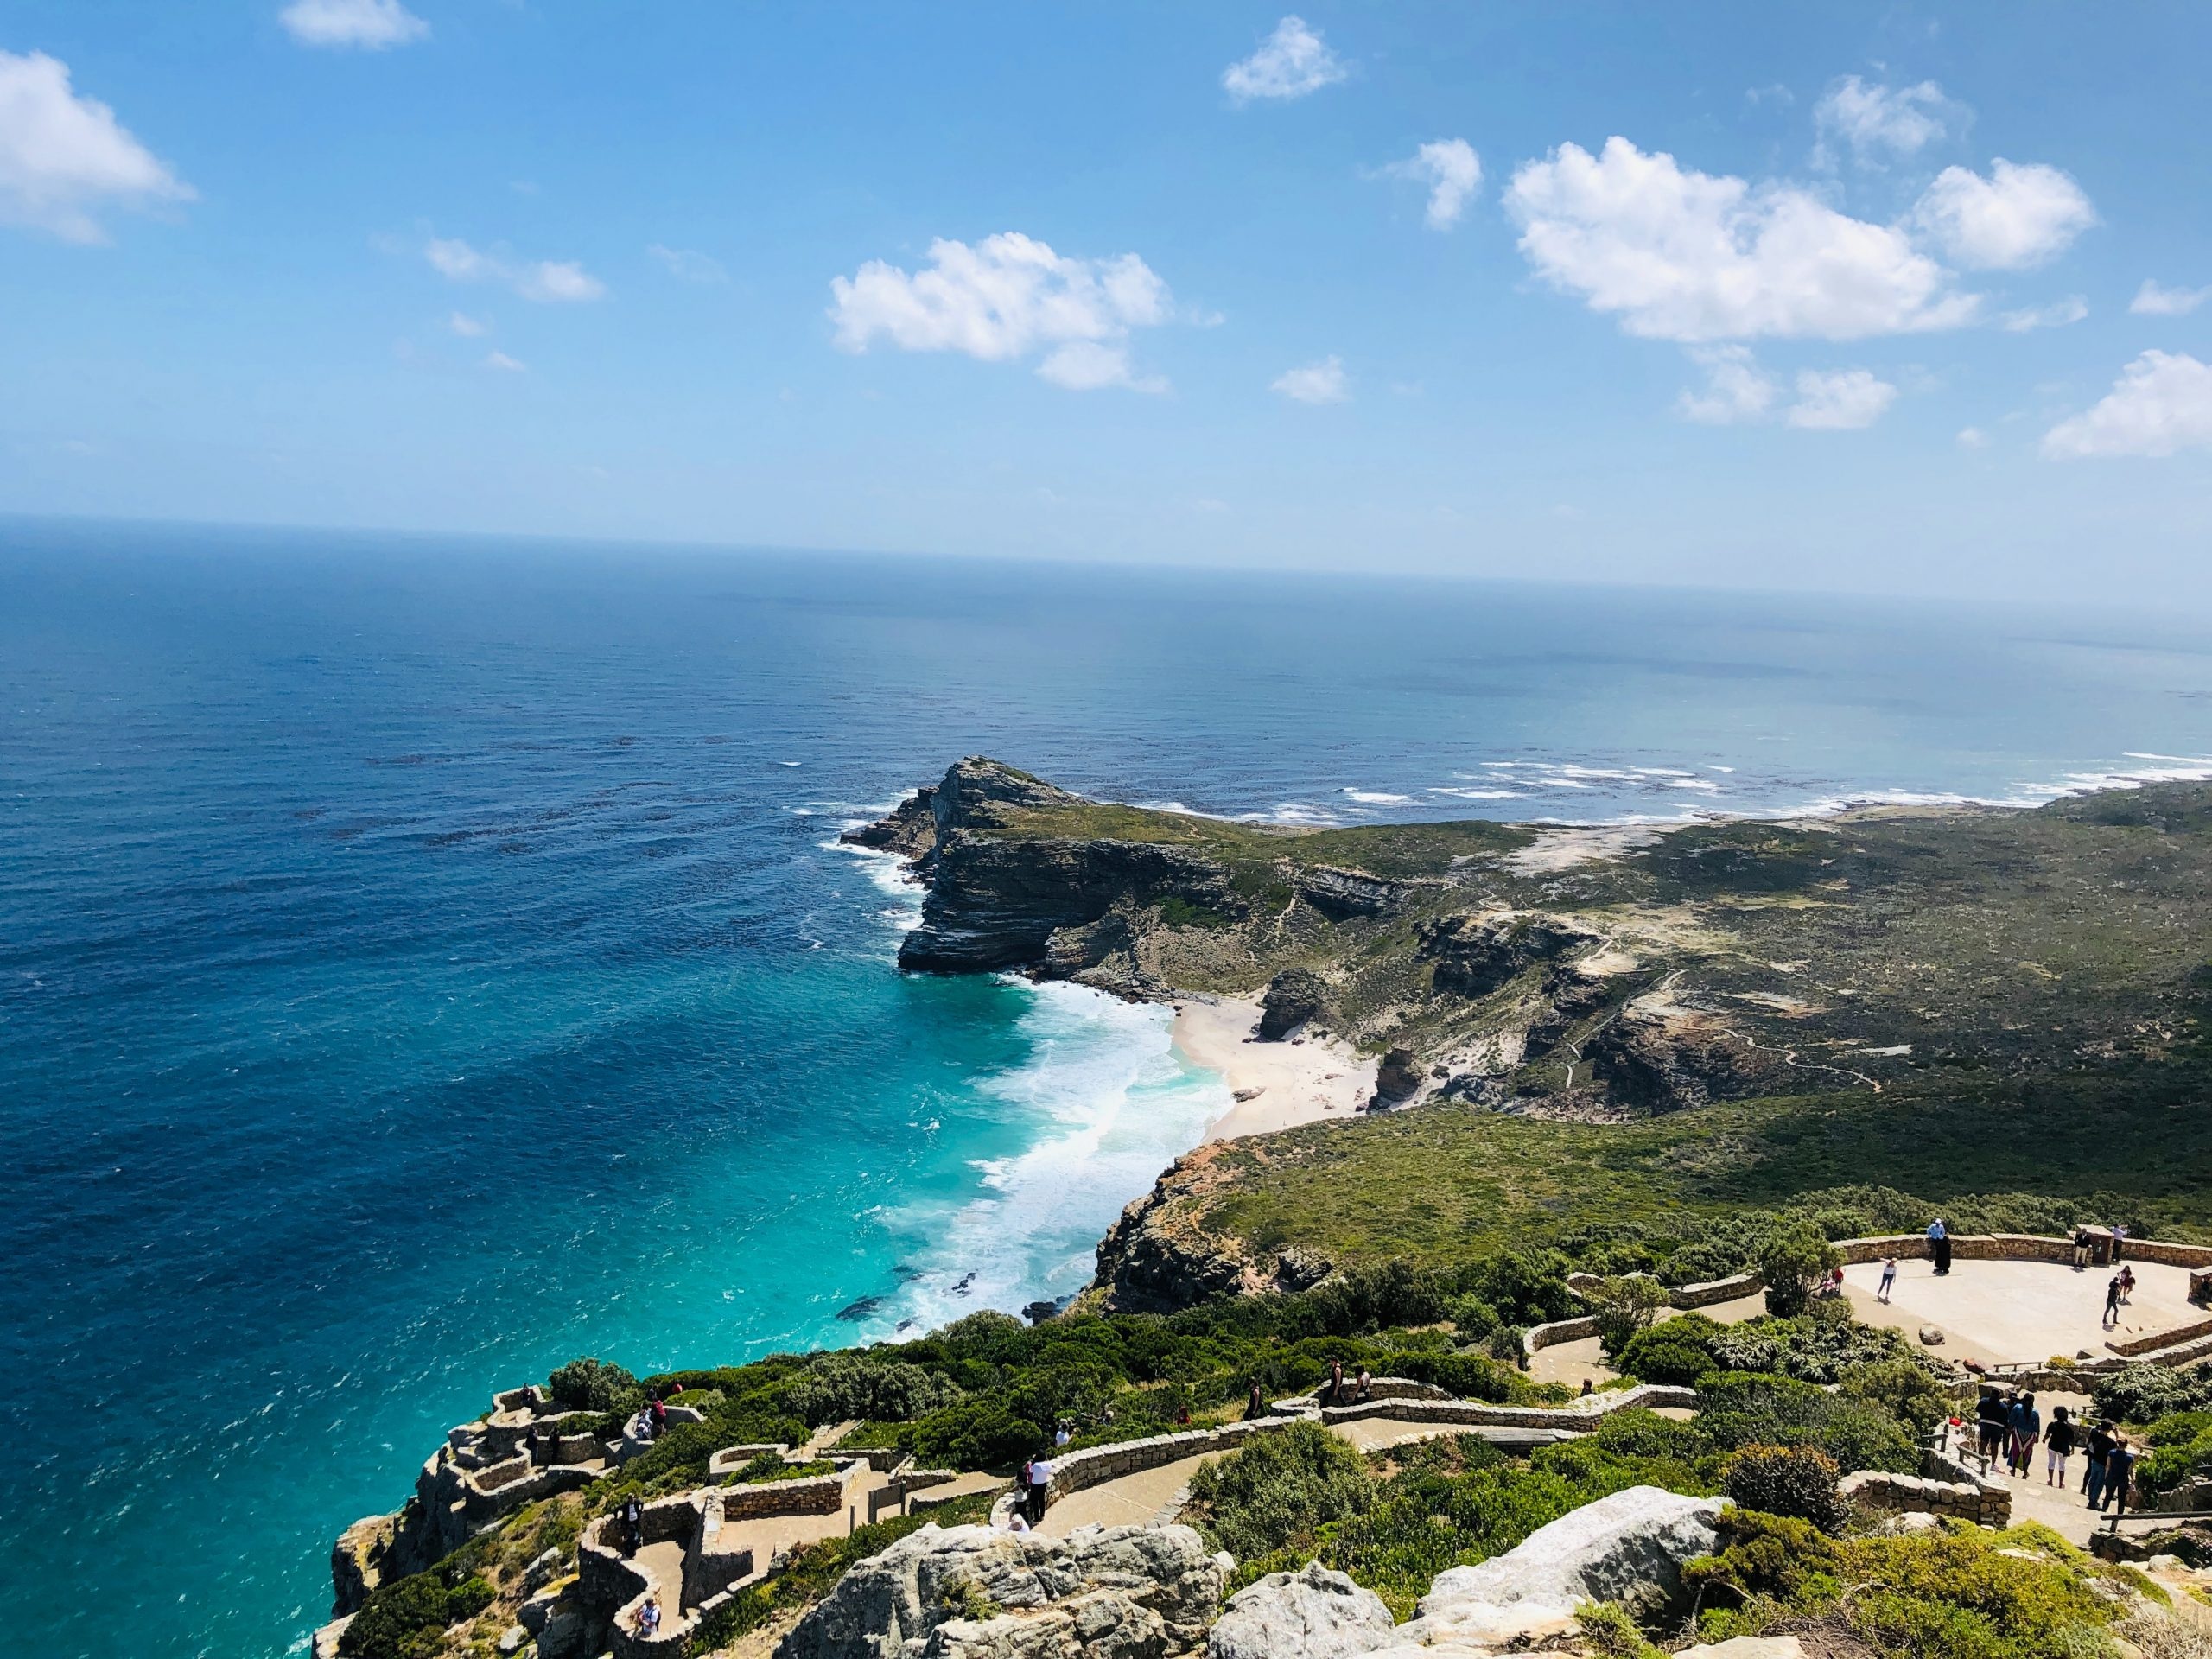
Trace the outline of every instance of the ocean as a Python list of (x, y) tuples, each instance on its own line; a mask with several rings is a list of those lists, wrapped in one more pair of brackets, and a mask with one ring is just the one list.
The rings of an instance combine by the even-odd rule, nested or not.
[(1818, 598), (10, 521), (0, 523), (0, 1400), (10, 1467), (0, 1513), (0, 1627), (42, 1656), (270, 1656), (297, 1652), (329, 1609), (328, 1544), (355, 1517), (397, 1506), (447, 1426), (582, 1352), (645, 1370), (861, 1340), (1077, 1288), (1104, 1226), (1229, 1103), (1220, 1079), (1177, 1059), (1163, 1010), (1002, 979), (902, 979), (892, 957), (919, 903), (891, 861), (838, 847), (836, 834), (976, 752), (1114, 798), (1303, 824), (1450, 815), (1584, 821), (1828, 810), (1853, 799), (2032, 801), (2122, 779), (2212, 774), (2212, 626), (2186, 619), (1974, 612)]

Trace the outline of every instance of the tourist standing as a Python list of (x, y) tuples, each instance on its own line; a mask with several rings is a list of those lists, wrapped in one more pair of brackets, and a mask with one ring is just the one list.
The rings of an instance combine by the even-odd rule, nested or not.
[(1327, 1407), (1343, 1404), (1344, 1389), (1344, 1368), (1341, 1359), (1332, 1359), (1330, 1363), (1326, 1397), (1322, 1403)]
[(1041, 1522), (1046, 1512), (1048, 1490), (1054, 1467), (1052, 1458), (1045, 1457), (1034, 1459), (1030, 1465), (1029, 1478), (1030, 1482), (1031, 1518), (1033, 1523)]
[(1897, 1273), (1897, 1261), (1892, 1256), (1885, 1259), (1878, 1287), (1878, 1300), (1885, 1304), (1890, 1301), (1892, 1289)]
[(2110, 1227), (2112, 1255), (2112, 1264), (2117, 1266), (2120, 1262), (2128, 1230), (2124, 1223), (2115, 1222)]
[(1929, 1226), (1927, 1235), (1934, 1263), (1934, 1272), (1937, 1276), (1948, 1275), (1951, 1268), (1952, 1244), (1945, 1221), (1939, 1217)]
[(639, 1637), (649, 1639), (657, 1634), (661, 1620), (661, 1612), (657, 1599), (650, 1595), (639, 1610), (637, 1616), (637, 1630)]
[(2031, 1472), (2036, 1448), (2042, 1437), (2043, 1422), (2032, 1394), (2024, 1391), (2017, 1396), (2009, 1414), (2010, 1445), (2009, 1469), (2013, 1475), (2019, 1476)]
[(1244, 1418), (1247, 1421), (1256, 1421), (1268, 1414), (1261, 1385), (1255, 1382), (1250, 1389)]
[(2075, 1272), (2082, 1272), (2087, 1269), (2090, 1262), (2093, 1240), (2087, 1224), (2078, 1224), (2073, 1234), (2073, 1264)]
[(2044, 1437), (2046, 1453), (2046, 1484), (2063, 1491), (2067, 1489), (2067, 1460), (2075, 1445), (2075, 1428), (2067, 1406), (2054, 1407), (2052, 1420)]
[(1977, 1446), (1986, 1467), (1993, 1464), (2001, 1451), (2008, 1428), (2009, 1405), (2002, 1392), (1993, 1388), (1986, 1390), (1980, 1395), (1977, 1410)]
[(2131, 1266), (2124, 1266), (2120, 1269), (2119, 1278), (2121, 1304), (2129, 1304), (2132, 1300), (2132, 1294), (2136, 1281)]
[(634, 1556), (642, 1546), (642, 1506), (638, 1497), (633, 1493), (626, 1500), (620, 1512), (626, 1545), (625, 1554)]
[(2120, 1319), (2120, 1309), (2123, 1289), (2121, 1276), (2116, 1272), (2108, 1281), (2103, 1319), (2103, 1325), (2108, 1329), (2117, 1325)]
[(2125, 1513), (2129, 1498), (2129, 1487), (2136, 1455), (2125, 1434), (2115, 1434), (2113, 1449), (2107, 1457), (2101, 1503), (2095, 1506), (2101, 1510), (2110, 1510), (2116, 1514)]
[(1358, 1370), (1356, 1381), (1356, 1401), (1363, 1403), (1372, 1399), (1372, 1379), (1367, 1368), (1363, 1365)]
[(2098, 1510), (2116, 1437), (2109, 1422), (2101, 1420), (2092, 1427), (2087, 1440), (2083, 1488), (2088, 1509)]

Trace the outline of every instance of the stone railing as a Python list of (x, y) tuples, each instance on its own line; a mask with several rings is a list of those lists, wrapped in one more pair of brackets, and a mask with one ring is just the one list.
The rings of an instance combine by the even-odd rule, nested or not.
[(1554, 1430), (1569, 1433), (1586, 1433), (1612, 1412), (1640, 1407), (1695, 1408), (1699, 1401), (1694, 1389), (1646, 1383), (1630, 1389), (1594, 1393), (1561, 1407), (1522, 1406), (1462, 1400), (1383, 1402), (1325, 1409), (1318, 1414), (1329, 1426), (1380, 1417), (1434, 1425)]
[(2212, 1319), (2203, 1319), (2185, 1325), (2117, 1340), (2107, 1340), (2104, 1345), (2113, 1353), (2131, 1357), (2144, 1356), (2160, 1351), (2191, 1346), (2204, 1338), (2212, 1338)]
[(2012, 1493), (2003, 1486), (1971, 1478), (1956, 1480), (1866, 1470), (1843, 1478), (1838, 1492), (1848, 1503), (1862, 1508), (1890, 1512), (1919, 1511), (2000, 1529), (2010, 1523)]
[[(1955, 1260), (2021, 1260), (2071, 1264), (2074, 1247), (2070, 1236), (2004, 1234), (1952, 1236), (1953, 1255)], [(1835, 1245), (1847, 1264), (1864, 1264), (1893, 1255), (1904, 1258), (1926, 1258), (1931, 1251), (1924, 1232), (1838, 1241)], [(2212, 1245), (2198, 1245), (2130, 1237), (2125, 1242), (2121, 1259), (2195, 1268), (2212, 1266)], [(2107, 1229), (2090, 1229), (2101, 1262), (2110, 1243)]]
[[(1365, 1398), (1369, 1400), (1401, 1399), (1452, 1399), (1450, 1390), (1435, 1384), (1403, 1377), (1370, 1377)], [(1271, 1408), (1278, 1414), (1308, 1412), (1319, 1407), (1325, 1382), (1312, 1393), (1287, 1401), (1274, 1402)], [(1357, 1393), (1357, 1380), (1347, 1378), (1344, 1388), (1347, 1394)]]
[(1536, 1325), (1529, 1328), (1523, 1332), (1522, 1345), (1525, 1357), (1531, 1358), (1544, 1348), (1592, 1338), (1599, 1334), (1600, 1320), (1598, 1315), (1586, 1315)]
[(803, 1458), (779, 1443), (738, 1446), (716, 1451), (709, 1459), (709, 1480), (727, 1483), (763, 1454), (773, 1452), (795, 1465), (815, 1460), (836, 1463), (836, 1473), (721, 1486), (721, 1515), (728, 1521), (782, 1516), (833, 1514), (846, 1507), (855, 1484), (874, 1471), (865, 1456), (830, 1454), (820, 1459)]
[[(1764, 1288), (1764, 1281), (1756, 1273), (1747, 1272), (1723, 1279), (1675, 1287), (1663, 1287), (1668, 1306), (1681, 1312), (1728, 1301), (1754, 1294)], [(1603, 1276), (1585, 1272), (1574, 1272), (1566, 1277), (1569, 1287), (1586, 1298), (1609, 1281)], [(1650, 1274), (1640, 1272), (1619, 1276), (1633, 1278), (1651, 1278)]]

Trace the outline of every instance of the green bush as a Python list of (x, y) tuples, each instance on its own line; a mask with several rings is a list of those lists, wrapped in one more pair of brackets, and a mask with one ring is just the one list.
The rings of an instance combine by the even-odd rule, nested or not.
[(2092, 1387), (2095, 1412), (2115, 1421), (2146, 1425), (2181, 1413), (2212, 1408), (2212, 1372), (2181, 1370), (2158, 1365), (2133, 1365), (2099, 1378)]
[(1011, 1469), (1038, 1452), (1050, 1437), (1034, 1419), (1018, 1415), (999, 1399), (969, 1399), (931, 1414), (915, 1427), (912, 1440), (916, 1458), (925, 1466), (968, 1471)]
[(464, 1550), (429, 1570), (406, 1577), (372, 1591), (340, 1638), (339, 1651), (344, 1659), (427, 1659), (442, 1646), (447, 1628), (482, 1611), (496, 1599), (493, 1584), (472, 1570), (472, 1563), (455, 1559), (473, 1553)]
[(1818, 1312), (1785, 1319), (1769, 1316), (1718, 1329), (1708, 1344), (1718, 1366), (1724, 1370), (1770, 1373), (1823, 1384), (1837, 1382), (1847, 1368), (1893, 1359), (1913, 1357), (1914, 1351), (1898, 1332), (1860, 1324), (1850, 1319), (1847, 1305), (1832, 1302), (1821, 1305)]
[(1950, 1401), (1930, 1369), (1916, 1357), (1899, 1357), (1851, 1365), (1840, 1373), (1840, 1395), (1876, 1404), (1897, 1420), (1915, 1440), (1924, 1440), (1949, 1415)]
[(1609, 1357), (1618, 1357), (1636, 1338), (1649, 1332), (1657, 1311), (1666, 1305), (1666, 1290), (1649, 1276), (1639, 1274), (1607, 1280), (1586, 1295), (1597, 1319), (1603, 1350)]
[(1784, 1629), (1831, 1631), (1830, 1651), (1868, 1649), (1883, 1659), (2082, 1659), (2114, 1653), (2106, 1631), (2126, 1597), (2099, 1592), (2099, 1578), (2114, 1592), (2129, 1582), (2122, 1569), (2102, 1568), (2044, 1529), (2027, 1527), (1997, 1535), (1970, 1528), (1891, 1536), (1831, 1540), (1804, 1521), (1734, 1508), (1719, 1517), (1725, 1548), (1686, 1565), (1684, 1577), (1700, 1596), (1700, 1640), (1709, 1643)]
[(622, 1366), (588, 1357), (574, 1360), (551, 1372), (548, 1390), (555, 1402), (568, 1408), (607, 1412), (633, 1411), (643, 1401), (643, 1391), (635, 1376)]
[(1920, 1466), (1919, 1449), (1903, 1425), (1881, 1405), (1868, 1400), (1846, 1397), (1796, 1380), (1768, 1375), (1714, 1371), (1699, 1381), (1700, 1408), (1696, 1427), (1713, 1450), (1733, 1451), (1752, 1445), (1815, 1446), (1827, 1453), (1845, 1474), (1866, 1468), (1911, 1473)]
[(1700, 1376), (1717, 1368), (1711, 1344), (1713, 1338), (1724, 1328), (1702, 1314), (1690, 1313), (1655, 1325), (1632, 1338), (1613, 1359), (1616, 1370), (1644, 1382), (1680, 1386), (1693, 1385)]
[(1814, 1293), (1840, 1263), (1840, 1254), (1812, 1224), (1805, 1223), (1768, 1237), (1759, 1246), (1753, 1261), (1765, 1284), (1764, 1303), (1770, 1315), (1790, 1319), (1804, 1313), (1811, 1305)]
[(912, 1363), (840, 1351), (821, 1355), (783, 1385), (789, 1407), (811, 1427), (861, 1418), (912, 1421), (959, 1402), (964, 1393), (948, 1376)]
[(1752, 1446), (1738, 1452), (1728, 1462), (1722, 1489), (1730, 1499), (1744, 1508), (1804, 1520), (1827, 1534), (1840, 1533), (1847, 1514), (1838, 1493), (1839, 1470), (1834, 1461), (1815, 1447)]
[(1374, 1501), (1374, 1482), (1362, 1458), (1345, 1441), (1315, 1424), (1301, 1422), (1285, 1431), (1255, 1437), (1235, 1452), (1199, 1468), (1191, 1479), (1188, 1518), (1211, 1543), (1243, 1560), (1267, 1555), (1292, 1543), (1309, 1543), (1317, 1528), (1363, 1511)]

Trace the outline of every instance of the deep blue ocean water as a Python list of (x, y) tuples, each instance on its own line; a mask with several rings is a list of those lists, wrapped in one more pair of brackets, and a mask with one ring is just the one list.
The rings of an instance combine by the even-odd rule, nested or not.
[(2104, 778), (2212, 772), (2212, 626), (2172, 619), (1984, 614), (1813, 599), (20, 523), (0, 524), (0, 1627), (41, 1655), (275, 1656), (327, 1617), (329, 1540), (354, 1517), (397, 1506), (446, 1427), (580, 1351), (647, 1370), (857, 1339), (1076, 1287), (1110, 1217), (1228, 1103), (1218, 1080), (1174, 1058), (1162, 1014), (1065, 988), (899, 977), (891, 956), (917, 902), (887, 861), (836, 849), (835, 831), (976, 751), (1116, 798), (1309, 823), (1449, 814), (1585, 819), (1793, 810), (1871, 797), (2034, 800)]

